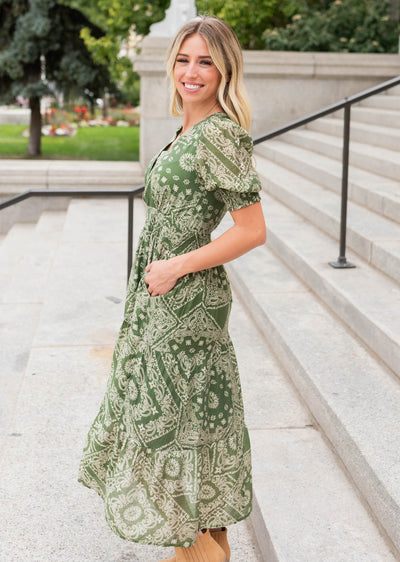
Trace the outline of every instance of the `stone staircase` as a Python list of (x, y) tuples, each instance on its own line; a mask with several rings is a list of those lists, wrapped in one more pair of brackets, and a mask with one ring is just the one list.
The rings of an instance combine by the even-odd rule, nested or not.
[[(400, 87), (366, 101), (352, 109), (347, 259), (356, 265), (355, 269), (335, 270), (327, 264), (337, 258), (340, 206), (342, 122), (340, 114), (311, 123), (306, 128), (293, 131), (255, 147), (257, 169), (264, 184), (262, 202), (268, 228), (268, 243), (228, 265), (231, 280), (246, 309), (292, 381), (308, 411), (315, 427), (319, 429), (365, 511), (381, 532), (394, 558), (400, 560), (400, 213)], [(256, 464), (256, 496), (263, 523), (270, 536), (270, 560), (387, 560), (383, 551), (346, 551), (358, 542), (360, 529), (344, 532), (345, 517), (337, 510), (332, 519), (326, 518), (317, 532), (322, 506), (333, 507), (329, 499), (335, 488), (333, 479), (327, 486), (318, 472), (320, 458), (316, 451), (308, 451), (304, 448), (298, 481), (289, 477), (271, 492), (268, 469), (259, 472)], [(268, 432), (263, 438), (257, 433), (265, 468), (271, 462)], [(304, 485), (304, 465), (308, 459), (310, 471), (308, 484)], [(294, 460), (281, 442), (281, 454), (287, 453), (285, 467)], [(352, 509), (344, 508), (353, 521), (359, 520)], [(336, 531), (336, 551), (329, 550)], [(345, 507), (345, 494), (335, 498)], [(317, 488), (319, 504), (312, 503)], [(286, 514), (291, 500), (293, 512)], [(265, 503), (262, 497), (275, 498)], [(298, 541), (291, 540), (298, 531)]]
[[(400, 211), (399, 152), (400, 88), (365, 102), (352, 110), (348, 258), (357, 268), (336, 271), (327, 264), (338, 256), (341, 115), (323, 119), (256, 148), (257, 169), (263, 182), (263, 206), (268, 228), (268, 243), (227, 265), (234, 292), (230, 330), (239, 361), (247, 421), (252, 441), (254, 482), (254, 508), (250, 519), (231, 527), (232, 562), (378, 562), (400, 560), (400, 266)], [(0, 561), (48, 562), (153, 561), (170, 556), (172, 551), (124, 542), (111, 533), (104, 520), (101, 499), (75, 482), (84, 437), (103, 396), (113, 348), (122, 317), (126, 282), (126, 200), (76, 199), (63, 209), (42, 211), (38, 221), (16, 222), (0, 240), (0, 308), (1, 312), (0, 395), (1, 464), (0, 469)], [(144, 206), (139, 199), (135, 204), (135, 239), (144, 220)], [(215, 235), (231, 225), (228, 215)]]

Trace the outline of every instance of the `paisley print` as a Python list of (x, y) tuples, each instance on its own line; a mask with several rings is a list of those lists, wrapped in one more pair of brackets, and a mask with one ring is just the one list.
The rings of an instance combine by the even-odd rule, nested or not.
[(230, 525), (248, 516), (252, 506), (251, 455), (248, 431), (245, 425), (240, 381), (235, 353), (228, 331), (228, 322), (231, 306), (231, 290), (224, 267), (220, 266), (188, 274), (179, 279), (171, 291), (161, 296), (150, 297), (144, 280), (145, 266), (153, 260), (164, 259), (190, 251), (210, 242), (211, 233), (221, 221), (225, 213), (259, 201), (260, 182), (251, 164), (252, 141), (246, 132), (222, 113), (217, 113), (200, 122), (177, 140), (169, 150), (162, 150), (153, 160), (146, 171), (144, 199), (147, 206), (146, 221), (139, 239), (134, 264), (128, 286), (123, 321), (115, 347), (106, 392), (98, 413), (89, 431), (79, 470), (79, 481), (99, 494), (104, 499), (106, 520), (113, 531), (126, 540), (162, 546), (189, 546), (194, 543), (198, 529)]

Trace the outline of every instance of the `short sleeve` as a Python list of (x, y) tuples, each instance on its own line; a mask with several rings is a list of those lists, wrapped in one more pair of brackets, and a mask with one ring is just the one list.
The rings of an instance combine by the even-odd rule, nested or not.
[(196, 169), (204, 188), (209, 191), (215, 191), (217, 196), (225, 203), (227, 210), (232, 211), (260, 201), (261, 184), (258, 176), (252, 165), (253, 143), (251, 138), (246, 131), (226, 116), (207, 120), (202, 128), (196, 153), (195, 163)]

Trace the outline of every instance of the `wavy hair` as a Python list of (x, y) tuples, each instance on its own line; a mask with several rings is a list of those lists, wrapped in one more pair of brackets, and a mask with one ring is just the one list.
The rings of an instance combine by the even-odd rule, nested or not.
[(248, 131), (250, 127), (251, 117), (250, 103), (246, 92), (243, 80), (243, 59), (241, 47), (237, 38), (230, 26), (217, 17), (208, 15), (200, 15), (187, 23), (179, 30), (169, 50), (167, 61), (167, 71), (172, 84), (170, 110), (173, 116), (182, 116), (183, 108), (182, 99), (175, 86), (173, 73), (177, 55), (183, 42), (192, 35), (199, 34), (206, 43), (211, 57), (221, 75), (221, 79), (217, 94), (217, 99), (224, 112), (235, 122)]

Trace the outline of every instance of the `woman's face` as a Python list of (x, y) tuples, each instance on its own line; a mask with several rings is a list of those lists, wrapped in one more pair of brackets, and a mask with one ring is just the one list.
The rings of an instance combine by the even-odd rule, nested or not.
[(188, 108), (190, 104), (197, 104), (195, 109), (202, 108), (206, 112), (215, 106), (217, 99), (217, 91), (220, 83), (221, 77), (220, 73), (212, 60), (206, 43), (202, 37), (198, 34), (194, 34), (183, 41), (181, 45), (175, 61), (174, 72), (175, 87), (181, 96), (183, 101), (183, 109)]

